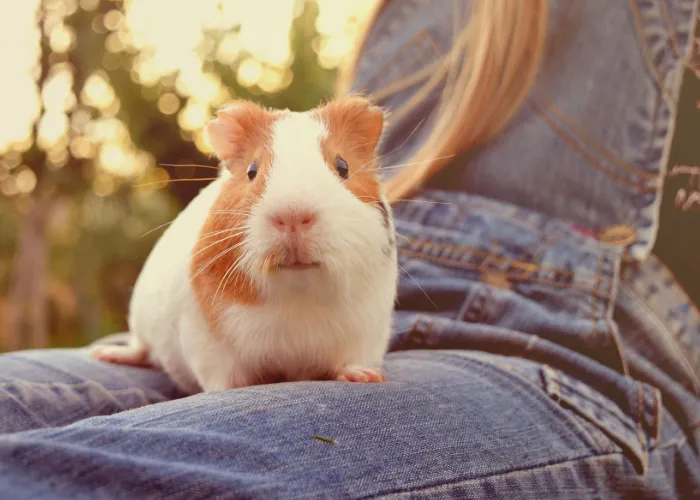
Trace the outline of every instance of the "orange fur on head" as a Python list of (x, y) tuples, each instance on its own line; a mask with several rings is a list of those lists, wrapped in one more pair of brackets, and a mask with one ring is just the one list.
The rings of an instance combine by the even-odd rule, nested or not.
[[(207, 129), (213, 149), (231, 173), (231, 177), (224, 181), (220, 192), (202, 228), (199, 239), (194, 249), (191, 267), (192, 285), (211, 329), (216, 332), (217, 308), (227, 303), (254, 304), (259, 298), (255, 287), (248, 276), (234, 266), (240, 261), (245, 224), (251, 207), (260, 196), (272, 162), (271, 150), (272, 126), (282, 113), (266, 110), (250, 102), (241, 101), (233, 104), (218, 112), (217, 118), (208, 125)], [(257, 162), (259, 172), (253, 181), (248, 180), (247, 169), (253, 161)]]
[(267, 110), (250, 101), (236, 101), (219, 111), (216, 118), (208, 124), (207, 130), (212, 148), (220, 159), (228, 163), (244, 162), (251, 159), (269, 140), (272, 126), (280, 113)]
[(382, 109), (371, 104), (367, 99), (360, 97), (346, 97), (328, 103), (314, 111), (325, 124), (329, 132), (328, 136), (321, 144), (323, 153), (329, 168), (335, 171), (336, 158), (340, 156), (349, 165), (349, 175), (345, 185), (357, 198), (366, 203), (375, 203), (379, 201), (379, 179), (375, 170), (375, 152), (384, 128), (385, 115)]

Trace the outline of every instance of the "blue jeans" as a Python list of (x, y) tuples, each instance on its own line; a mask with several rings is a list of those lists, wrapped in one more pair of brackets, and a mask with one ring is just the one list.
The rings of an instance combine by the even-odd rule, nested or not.
[[(164, 374), (154, 370), (108, 365), (90, 359), (83, 349), (20, 352), (0, 355), (0, 498), (484, 498), (700, 498), (700, 315), (662, 264), (650, 252), (658, 225), (656, 210), (665, 167), (663, 153), (672, 136), (672, 110), (642, 55), (649, 45), (672, 94), (683, 54), (672, 54), (671, 36), (683, 52), (690, 46), (689, 17), (696, 0), (584, 1), (572, 11), (553, 0), (553, 33), (572, 21), (577, 26), (561, 41), (563, 53), (547, 68), (535, 94), (544, 90), (560, 109), (526, 107), (500, 140), (456, 170), (462, 174), (448, 186), (424, 191), (417, 201), (400, 203), (396, 210), (400, 264), (403, 269), (392, 344), (385, 366), (389, 382), (369, 385), (328, 382), (285, 383), (190, 396), (180, 394)], [(355, 89), (375, 89), (432, 61), (450, 42), (453, 0), (387, 2), (360, 64)], [(432, 105), (429, 99), (417, 113), (392, 126), (386, 149), (410, 132)], [(635, 242), (619, 246), (600, 229), (619, 223), (636, 234)], [(624, 163), (574, 140), (584, 136), (615, 151)], [(612, 66), (589, 55), (604, 46), (615, 47)], [(638, 3), (646, 45), (642, 46), (630, 6)], [(410, 88), (389, 98), (385, 105), (395, 108), (412, 93)], [(390, 157), (395, 164), (423, 137), (419, 131), (408, 146)], [(615, 56), (626, 60), (616, 68)]]

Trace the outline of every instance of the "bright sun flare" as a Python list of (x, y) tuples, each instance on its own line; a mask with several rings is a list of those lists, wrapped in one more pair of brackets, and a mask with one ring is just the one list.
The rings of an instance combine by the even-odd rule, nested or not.
[[(150, 86), (166, 76), (175, 75), (175, 93), (165, 93), (158, 98), (158, 109), (165, 115), (176, 115), (181, 128), (192, 133), (198, 148), (205, 153), (210, 151), (202, 130), (211, 109), (232, 98), (216, 74), (204, 70), (200, 47), (206, 42), (205, 31), (229, 32), (213, 54), (218, 63), (229, 64), (242, 58), (236, 74), (239, 83), (247, 87), (257, 86), (262, 92), (273, 93), (289, 85), (293, 77), (289, 69), (293, 57), (289, 41), (293, 20), (302, 12), (304, 1), (314, 2), (320, 7), (316, 25), (320, 38), (316, 47), (319, 64), (327, 69), (339, 66), (351, 48), (357, 35), (357, 22), (376, 0), (125, 0), (123, 10), (111, 10), (101, 21), (110, 33), (106, 39), (105, 64), (109, 64), (108, 54), (137, 49), (139, 54), (131, 71), (132, 80)], [(42, 102), (45, 109), (39, 123), (37, 143), (47, 151), (50, 162), (60, 168), (65, 162), (67, 148), (75, 158), (93, 158), (98, 169), (106, 174), (119, 177), (138, 177), (155, 165), (154, 158), (131, 145), (126, 127), (117, 117), (120, 104), (105, 73), (99, 71), (90, 75), (80, 96), (73, 95), (71, 69), (63, 64), (53, 65), (43, 91), (39, 91), (34, 80), (39, 52), (39, 34), (35, 18), (38, 0), (0, 0), (0, 48), (12, 46), (12, 50), (0, 50), (0, 65), (3, 69), (3, 90), (0, 94), (0, 141), (1, 168), (21, 168), (19, 154), (32, 146), (32, 126), (39, 117)], [(49, 13), (48, 34), (52, 51), (59, 52), (70, 50), (75, 42), (74, 33), (61, 19), (78, 9), (95, 10), (98, 0), (53, 0), (46, 2)], [(21, 174), (4, 178), (0, 167), (0, 191), (6, 195), (31, 192), (37, 182), (30, 169), (19, 170)], [(78, 100), (101, 111), (98, 120), (73, 112), (70, 124), (66, 113), (76, 107)], [(101, 195), (109, 195), (114, 186), (98, 176), (94, 191)], [(69, 127), (82, 128), (86, 131), (68, 143)]]

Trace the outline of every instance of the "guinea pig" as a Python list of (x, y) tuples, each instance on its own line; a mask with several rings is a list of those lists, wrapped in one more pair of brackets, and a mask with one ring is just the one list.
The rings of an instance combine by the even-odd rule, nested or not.
[(92, 350), (97, 359), (113, 363), (161, 367), (186, 392), (214, 391), (282, 381), (332, 380), (350, 382), (384, 382), (382, 362), (388, 347), (398, 280), (396, 242), (391, 209), (385, 198), (378, 175), (376, 151), (385, 123), (384, 111), (360, 96), (331, 101), (307, 112), (265, 109), (249, 101), (236, 101), (220, 110), (207, 127), (210, 143), (221, 164), (218, 177), (198, 193), (162, 235), (148, 257), (134, 287), (129, 309), (130, 342), (126, 345), (104, 345)]

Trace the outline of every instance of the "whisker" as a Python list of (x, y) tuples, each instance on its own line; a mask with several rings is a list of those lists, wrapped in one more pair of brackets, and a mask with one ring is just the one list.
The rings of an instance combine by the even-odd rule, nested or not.
[[(216, 291), (215, 291), (210, 308), (209, 316), (211, 317), (212, 315), (217, 296), (222, 285), (227, 278), (229, 274), (235, 267), (235, 262), (230, 265), (220, 281)], [(226, 289), (224, 284), (224, 290), (222, 290), (222, 298), (223, 296), (223, 291)]]
[(159, 166), (166, 167), (193, 167), (204, 168), (208, 169), (219, 170), (218, 166), (205, 165), (197, 164), (159, 164)]
[(247, 211), (239, 211), (219, 210), (215, 210), (208, 213), (217, 214), (223, 214), (242, 215), (251, 215), (251, 213)]
[(349, 152), (353, 152), (358, 149), (372, 144), (375, 141), (372, 141), (359, 145), (356, 146), (350, 150), (349, 151)]
[[(155, 231), (175, 222), (176, 218), (172, 220), (160, 225), (150, 230), (143, 234), (140, 238), (142, 238)], [(250, 215), (249, 212), (225, 211), (212, 211), (209, 213), (220, 214), (233, 214)], [(213, 233), (206, 233), (209, 234), (216, 234), (217, 232)], [(232, 229), (237, 229), (236, 227)]]
[[(395, 169), (404, 167), (408, 166), (417, 165), (430, 162), (437, 160), (451, 158), (455, 156), (454, 153), (453, 155), (449, 155), (438, 157), (433, 158), (417, 162), (413, 162), (382, 167), (377, 168), (378, 171)], [(353, 176), (362, 170), (368, 165), (373, 162), (371, 161), (366, 163), (350, 176), (346, 181), (346, 182), (350, 180)]]
[(346, 182), (350, 180), (355, 174), (361, 171), (368, 165), (376, 161), (377, 162), (383, 158), (392, 154), (397, 151), (405, 145), (407, 144), (410, 139), (415, 133), (425, 120), (426, 119), (422, 119), (416, 126), (404, 141), (397, 147), (391, 151), (371, 160), (363, 165), (350, 176), (346, 181)]
[[(427, 200), (417, 199), (399, 199), (393, 201), (396, 202), (421, 203), (429, 204), (442, 205), (453, 205), (453, 203), (445, 202), (440, 202)], [(382, 200), (377, 200), (377, 198), (373, 196), (358, 196), (358, 199), (362, 200), (363, 199), (371, 199), (376, 201), (369, 202), (369, 204), (378, 204), (382, 203)]]
[(440, 202), (427, 200), (417, 199), (398, 199), (393, 201), (397, 202), (416, 203), (420, 203), (438, 205), (452, 205), (455, 203), (445, 202)]
[(416, 126), (404, 141), (398, 147), (393, 150), (378, 157), (376, 160), (383, 158), (392, 154), (407, 144), (410, 139), (415, 133), (425, 120), (426, 119), (422, 119)]
[(140, 238), (142, 238), (151, 233), (168, 225), (173, 223), (177, 219), (174, 219), (170, 221), (160, 225), (155, 228), (152, 229), (143, 234)]
[(397, 262), (398, 267), (415, 283), (425, 296), (436, 309), (438, 309), (438, 307), (429, 296), (411, 274), (407, 271)]
[(242, 234), (245, 232), (245, 228), (241, 227), (236, 227), (238, 228), (232, 228), (214, 231), (202, 234), (199, 239), (198, 241), (201, 241), (211, 236), (224, 233), (236, 231), (240, 231), (242, 232), (237, 234)]
[(438, 157), (432, 158), (432, 159), (415, 162), (400, 164), (389, 166), (381, 167), (377, 170), (383, 170), (399, 168), (408, 166), (421, 164), (431, 162), (437, 160), (450, 158), (455, 156), (454, 153), (453, 155), (449, 155)]
[(190, 283), (202, 272), (210, 265), (217, 260), (227, 253), (232, 251), (236, 249), (241, 244), (237, 244), (227, 248), (221, 252), (211, 259), (200, 268), (190, 279)]
[(239, 232), (241, 233), (236, 233), (220, 239), (212, 243), (192, 254), (192, 258), (193, 257), (206, 250), (211, 247), (221, 243), (225, 241), (241, 235), (244, 232)]

